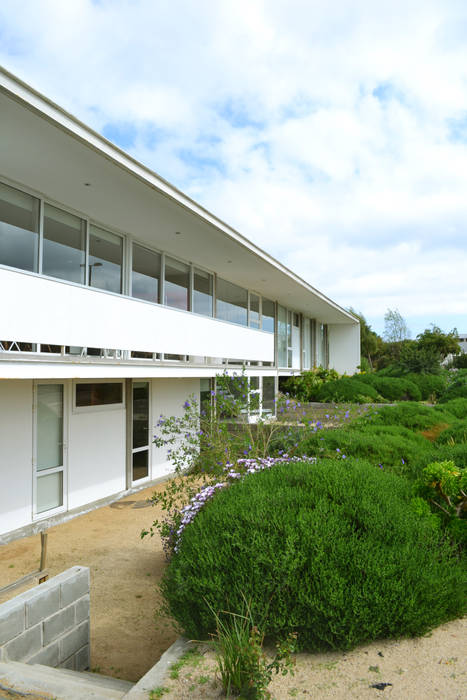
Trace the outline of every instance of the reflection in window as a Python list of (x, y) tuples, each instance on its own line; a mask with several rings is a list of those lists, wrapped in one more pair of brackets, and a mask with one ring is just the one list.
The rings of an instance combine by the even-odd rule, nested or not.
[(159, 303), (159, 293), (161, 262), (161, 255), (133, 243), (132, 268), (132, 296), (137, 298), (156, 303)]
[(273, 301), (263, 298), (262, 301), (262, 329), (267, 332), (274, 333), (275, 329), (275, 304)]
[(123, 400), (122, 382), (107, 382), (103, 383), (76, 383), (76, 407), (82, 407), (116, 404), (121, 404)]
[(249, 326), (253, 328), (260, 328), (260, 297), (254, 293), (250, 293), (249, 314)]
[(16, 189), (0, 183), (0, 264), (34, 272), (38, 272), (39, 216), (39, 200)]
[(275, 415), (275, 377), (263, 377), (262, 382), (262, 409), (263, 413)]
[(101, 229), (95, 226), (90, 226), (89, 254), (89, 286), (120, 294), (122, 290), (122, 271), (123, 241), (121, 237)]
[(278, 367), (288, 367), (288, 313), (287, 309), (279, 305), (278, 308), (278, 335), (277, 339), (278, 343)]
[(213, 316), (213, 279), (212, 275), (194, 267), (193, 278), (193, 312), (209, 316)]
[(219, 319), (246, 326), (248, 321), (248, 291), (230, 282), (218, 278), (216, 288), (216, 315)]
[(165, 262), (164, 303), (169, 306), (183, 310), (188, 310), (188, 304), (189, 278), (190, 278), (188, 265), (168, 257), (166, 257)]
[(82, 284), (85, 284), (85, 240), (86, 234), (85, 221), (73, 215), (46, 204), (44, 210), (43, 256), (42, 267), (43, 274)]

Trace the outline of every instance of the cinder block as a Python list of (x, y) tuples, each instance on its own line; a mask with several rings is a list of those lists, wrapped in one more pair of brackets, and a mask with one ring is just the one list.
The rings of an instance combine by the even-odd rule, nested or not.
[(57, 613), (48, 618), (43, 621), (43, 642), (44, 646), (49, 644), (74, 626), (75, 622), (75, 607), (72, 605), (67, 608), (61, 610)]
[(59, 641), (49, 645), (49, 646), (42, 648), (39, 652), (35, 654), (27, 660), (27, 664), (40, 664), (53, 667), (57, 667), (59, 663)]
[(90, 587), (90, 577), (88, 568), (83, 568), (77, 570), (69, 579), (62, 582), (60, 586), (61, 596), (60, 607), (63, 608), (75, 602), (76, 600), (89, 593)]
[(74, 666), (76, 671), (84, 671), (90, 669), (90, 649), (88, 644), (78, 651), (75, 655), (75, 662)]
[(7, 658), (12, 661), (21, 661), (28, 658), (40, 650), (42, 643), (42, 623), (26, 630), (17, 637), (6, 644), (4, 648)]
[(90, 597), (91, 596), (87, 595), (77, 601), (75, 605), (75, 620), (77, 624), (85, 620), (89, 619), (90, 613)]
[(48, 588), (42, 588), (43, 584), (35, 590), (35, 596), (26, 602), (26, 625), (28, 628), (37, 624), (45, 618), (51, 616), (59, 610), (60, 604), (60, 587)]
[(60, 639), (60, 660), (62, 663), (84, 646), (89, 643), (89, 622), (85, 621), (77, 627)]
[(72, 656), (67, 659), (61, 663), (57, 668), (61, 668), (71, 670), (75, 670), (74, 664), (75, 658), (74, 654)]
[(25, 628), (25, 608), (24, 603), (14, 605), (10, 604), (14, 601), (10, 601), (0, 606), (0, 646), (11, 640), (23, 632)]

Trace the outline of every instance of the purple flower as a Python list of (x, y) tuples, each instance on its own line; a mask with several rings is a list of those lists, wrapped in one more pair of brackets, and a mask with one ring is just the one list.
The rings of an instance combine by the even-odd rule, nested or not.
[(186, 400), (183, 405), (184, 408), (186, 409), (190, 408), (190, 404), (188, 400)]

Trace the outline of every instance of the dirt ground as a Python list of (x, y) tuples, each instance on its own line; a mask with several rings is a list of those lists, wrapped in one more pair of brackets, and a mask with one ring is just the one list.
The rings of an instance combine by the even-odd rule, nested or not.
[[(467, 700), (467, 618), (442, 625), (427, 636), (418, 639), (390, 640), (375, 642), (360, 647), (350, 652), (333, 652), (297, 655), (294, 675), (275, 676), (268, 688), (275, 700), (290, 700), (290, 698), (322, 700), (359, 700), (383, 698), (397, 700)], [(159, 690), (159, 696), (164, 700), (210, 700), (224, 697), (216, 668), (214, 653), (203, 646), (198, 652), (188, 654), (184, 663), (175, 668)]]
[[(160, 619), (155, 621), (154, 612), (160, 601), (156, 588), (166, 564), (159, 537), (140, 539), (141, 530), (151, 524), (158, 511), (147, 502), (156, 487), (151, 487), (110, 505), (96, 510), (49, 529), (47, 565), (51, 577), (74, 565), (89, 566), (91, 577), (91, 670), (136, 682), (151, 667), (178, 636), (169, 622)], [(40, 557), (40, 534), (0, 546), (0, 588), (38, 568)], [(0, 599), (1, 603), (20, 591), (14, 592)]]

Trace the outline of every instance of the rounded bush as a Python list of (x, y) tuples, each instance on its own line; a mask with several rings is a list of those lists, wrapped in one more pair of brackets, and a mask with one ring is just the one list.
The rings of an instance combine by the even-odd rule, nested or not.
[(436, 425), (443, 423), (448, 424), (453, 421), (453, 416), (443, 407), (436, 410), (432, 407), (416, 403), (405, 403), (394, 406), (387, 406), (374, 410), (365, 417), (360, 419), (357, 424), (365, 424), (400, 425), (415, 430), (424, 430)]
[(411, 373), (404, 376), (404, 379), (408, 380), (417, 385), (421, 393), (421, 400), (426, 401), (433, 397), (437, 398), (445, 391), (447, 382), (445, 374), (440, 374), (436, 375), (432, 374)]
[(381, 399), (376, 389), (369, 384), (348, 377), (344, 377), (339, 379), (327, 382), (320, 387), (316, 394), (316, 400), (323, 402), (354, 402), (358, 403), (375, 402)]
[(240, 612), (247, 600), (254, 620), (267, 635), (277, 639), (290, 632), (297, 632), (300, 649), (347, 648), (372, 639), (422, 634), (443, 621), (462, 614), (467, 607), (465, 564), (456, 558), (450, 545), (442, 539), (435, 516), (418, 514), (411, 504), (412, 490), (405, 480), (383, 472), (362, 461), (349, 459), (344, 461), (321, 460), (315, 465), (300, 463), (278, 465), (268, 471), (250, 475), (217, 494), (184, 530), (178, 552), (170, 562), (161, 585), (168, 609), (190, 638), (204, 638), (215, 631), (214, 612)]
[(440, 410), (447, 411), (456, 417), (460, 419), (467, 418), (467, 398), (456, 398), (444, 403), (439, 406), (435, 407), (435, 410)]

